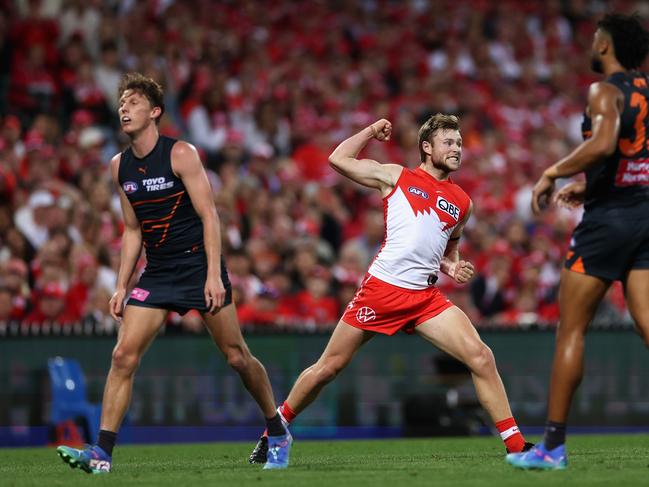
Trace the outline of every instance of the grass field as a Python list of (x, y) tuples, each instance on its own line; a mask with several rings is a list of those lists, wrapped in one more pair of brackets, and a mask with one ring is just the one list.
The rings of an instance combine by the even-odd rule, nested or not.
[(504, 450), (496, 438), (445, 438), (406, 440), (348, 441), (298, 441), (293, 446), (291, 468), (283, 471), (263, 471), (260, 466), (246, 463), (253, 443), (225, 443), (121, 446), (114, 451), (114, 471), (107, 475), (89, 475), (77, 469), (73, 470), (61, 461), (53, 448), (0, 449), (0, 486), (76, 486), (85, 485), (118, 486), (170, 486), (205, 485), (242, 487), (247, 486), (373, 486), (532, 486), (542, 485), (565, 486), (634, 486), (649, 485), (649, 435), (608, 435), (604, 436), (572, 436), (569, 441), (569, 467), (566, 471), (544, 472), (515, 470), (504, 463)]

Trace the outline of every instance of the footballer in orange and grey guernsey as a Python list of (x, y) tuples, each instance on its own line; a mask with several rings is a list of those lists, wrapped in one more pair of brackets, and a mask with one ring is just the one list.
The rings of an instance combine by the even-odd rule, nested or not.
[(524, 454), (507, 455), (507, 461), (514, 466), (525, 469), (563, 469), (567, 468), (566, 439), (566, 424), (573, 395), (583, 376), (584, 336), (599, 304), (613, 282), (617, 280), (622, 282), (629, 311), (644, 342), (649, 345), (649, 203), (649, 77), (637, 70), (643, 63), (649, 50), (649, 34), (638, 16), (610, 14), (598, 22), (591, 49), (591, 68), (605, 78), (590, 85), (582, 127), (584, 141), (569, 154), (544, 171), (534, 188), (531, 202), (533, 211), (538, 214), (552, 195), (557, 179), (585, 173), (585, 181), (568, 184), (554, 196), (554, 201), (561, 206), (572, 208), (583, 204), (584, 210), (582, 220), (574, 230), (560, 279), (559, 302), (560, 316), (551, 375), (546, 427), (543, 441)]
[[(236, 371), (264, 414), (271, 438), (290, 438), (276, 410), (272, 389), (265, 368), (250, 352), (241, 334), (227, 272), (221, 251), (220, 225), (211, 188), (202, 163), (195, 148), (186, 142), (163, 136), (158, 131), (158, 124), (164, 111), (163, 89), (152, 79), (138, 73), (129, 73), (122, 78), (119, 88), (119, 114), (122, 131), (130, 138), (130, 146), (111, 160), (111, 173), (120, 198), (124, 224), (117, 289), (110, 301), (111, 316), (121, 323), (104, 391), (99, 436), (95, 444), (83, 449), (59, 446), (57, 452), (66, 463), (90, 473), (108, 473), (112, 467), (112, 451), (123, 419), (130, 401), (135, 373), (145, 352), (165, 322), (169, 310), (183, 314), (192, 309), (198, 310), (214, 342), (232, 368)], [(148, 263), (136, 286), (128, 293), (127, 288), (143, 246)]]

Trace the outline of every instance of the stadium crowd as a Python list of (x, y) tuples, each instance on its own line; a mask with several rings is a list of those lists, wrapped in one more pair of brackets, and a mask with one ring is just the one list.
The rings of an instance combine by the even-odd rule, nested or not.
[[(108, 172), (109, 158), (127, 145), (116, 116), (118, 82), (123, 73), (137, 70), (160, 81), (166, 92), (166, 110), (160, 132), (195, 143), (205, 161), (222, 223), (224, 250), (241, 322), (309, 330), (334, 325), (380, 245), (383, 233), (383, 210), (379, 195), (338, 176), (328, 165), (327, 156), (341, 140), (382, 116), (393, 121), (394, 135), (390, 143), (370, 143), (368, 157), (413, 167), (418, 166), (417, 128), (431, 113), (442, 112), (459, 114), (464, 142), (463, 167), (453, 177), (474, 200), (474, 212), (461, 242), (461, 255), (476, 265), (477, 275), (469, 286), (459, 287), (442, 277), (438, 285), (478, 324), (514, 327), (535, 323), (554, 324), (559, 314), (555, 302), (560, 266), (579, 212), (553, 208), (536, 218), (529, 209), (531, 186), (541, 170), (571, 150), (581, 139), (580, 123), (588, 84), (594, 80), (587, 61), (595, 19), (608, 9), (649, 15), (649, 4), (640, 1), (550, 0), (541, 2), (469, 0), (412, 1), (166, 0), (0, 0), (0, 320), (73, 322), (83, 319), (111, 327), (108, 306), (118, 267), (122, 224), (119, 203)], [(614, 285), (597, 317), (603, 323), (629, 323), (619, 287)], [(199, 315), (171, 316), (171, 322), (191, 331), (200, 329)]]

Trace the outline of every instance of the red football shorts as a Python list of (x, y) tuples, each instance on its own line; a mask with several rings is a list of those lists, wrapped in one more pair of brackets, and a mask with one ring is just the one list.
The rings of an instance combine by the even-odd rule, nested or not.
[(454, 305), (438, 288), (432, 286), (423, 290), (411, 290), (392, 285), (368, 274), (343, 314), (342, 319), (345, 323), (361, 329), (394, 336), (400, 329), (407, 333), (413, 333), (415, 327)]

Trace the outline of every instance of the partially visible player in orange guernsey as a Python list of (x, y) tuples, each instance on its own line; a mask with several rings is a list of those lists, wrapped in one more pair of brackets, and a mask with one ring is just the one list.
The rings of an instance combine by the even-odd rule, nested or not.
[(643, 63), (649, 51), (649, 33), (637, 16), (610, 14), (598, 22), (591, 50), (591, 69), (606, 76), (604, 80), (592, 84), (589, 89), (587, 105), (582, 126), (584, 141), (568, 155), (544, 171), (533, 190), (531, 205), (534, 213), (538, 214), (554, 192), (555, 180), (584, 172), (587, 180), (572, 183), (561, 189), (554, 197), (558, 205), (570, 207), (585, 205), (582, 220), (574, 230), (564, 267), (561, 272), (559, 298), (560, 316), (551, 376), (547, 419), (544, 440), (524, 455), (508, 455), (507, 461), (516, 467), (552, 470), (567, 468), (567, 455), (565, 450), (566, 424), (573, 395), (583, 376), (584, 335), (600, 303), (613, 281), (620, 280), (624, 287), (627, 306), (645, 343), (649, 346), (649, 138), (649, 76), (637, 70)]
[[(110, 301), (111, 316), (121, 322), (103, 395), (100, 432), (96, 444), (80, 450), (61, 445), (56, 449), (64, 461), (89, 473), (108, 473), (112, 466), (112, 452), (120, 426), (129, 405), (135, 373), (144, 354), (164, 323), (169, 310), (183, 314), (192, 309), (198, 310), (216, 345), (258, 404), (266, 418), (271, 437), (284, 438), (287, 434), (276, 411), (272, 389), (265, 368), (250, 352), (242, 336), (232, 297), (232, 291), (221, 250), (220, 224), (208, 178), (195, 148), (186, 142), (161, 135), (158, 130), (158, 124), (164, 112), (163, 90), (155, 81), (138, 73), (129, 73), (122, 78), (119, 88), (120, 103), (118, 111), (122, 130), (130, 138), (130, 146), (111, 160), (111, 173), (119, 194), (124, 220), (120, 265), (115, 292)], [(128, 287), (143, 246), (146, 253), (147, 265), (135, 288), (128, 294)]]
[[(395, 164), (383, 164), (371, 159), (357, 159), (358, 155), (370, 140), (385, 141), (391, 137), (392, 125), (388, 120), (381, 119), (341, 143), (330, 156), (330, 164), (337, 172), (364, 186), (378, 190), (383, 198), (386, 230), (383, 243), (360, 287), (346, 309), (322, 355), (316, 363), (302, 372), (279, 411), (285, 421), (289, 423), (316, 398), (321, 389), (345, 367), (362, 345), (378, 334), (392, 335), (400, 331), (415, 333), (467, 365), (471, 372), (479, 400), (499, 430), (509, 452), (518, 452), (526, 448), (526, 443), (514, 420), (492, 351), (484, 344), (467, 316), (443, 295), (435, 285), (440, 270), (463, 285), (475, 274), (472, 263), (460, 259), (458, 245), (464, 227), (472, 211), (472, 202), (465, 192), (451, 180), (450, 174), (461, 167), (462, 143), (458, 118), (452, 115), (436, 114), (428, 119), (419, 130), (420, 165), (414, 171)], [(264, 461), (264, 440), (262, 436), (250, 458), (251, 463)]]

